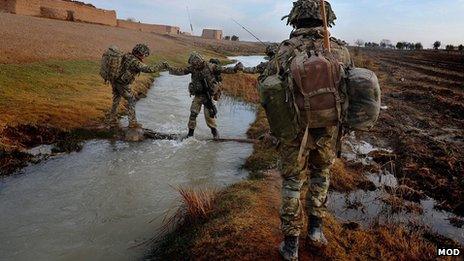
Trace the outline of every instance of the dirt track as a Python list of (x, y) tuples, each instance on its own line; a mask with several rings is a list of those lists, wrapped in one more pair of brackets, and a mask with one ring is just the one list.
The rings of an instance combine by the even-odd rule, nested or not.
[(212, 50), (219, 49), (230, 52), (255, 53), (264, 51), (262, 46), (256, 43), (221, 41), (206, 41), (200, 38), (194, 37), (160, 35), (132, 30), (106, 26), (71, 22), (0, 13), (0, 63), (23, 63), (53, 59), (64, 59), (68, 60), (79, 59), (97, 59), (108, 46), (115, 44), (125, 50), (130, 50), (137, 42), (148, 43), (152, 49), (153, 53), (182, 53), (187, 47), (193, 50), (196, 46), (207, 47)]
[(368, 134), (369, 138), (392, 148), (397, 157), (395, 175), (399, 178), (401, 183), (415, 189), (424, 191), (427, 195), (437, 200), (439, 207), (463, 216), (464, 212), (464, 62), (464, 56), (454, 53), (427, 51), (416, 52), (402, 51), (387, 51), (363, 49), (360, 52), (363, 60), (373, 60), (375, 69), (379, 76), (383, 91), (383, 104), (389, 107), (382, 112), (381, 118), (373, 133)]

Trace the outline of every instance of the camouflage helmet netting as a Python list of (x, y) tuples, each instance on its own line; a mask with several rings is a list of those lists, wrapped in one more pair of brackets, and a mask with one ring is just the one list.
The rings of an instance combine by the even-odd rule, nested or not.
[(188, 62), (190, 64), (195, 64), (193, 63), (199, 64), (204, 62), (204, 58), (198, 53), (196, 52), (192, 52), (190, 55)]
[(137, 44), (133, 49), (133, 51), (132, 51), (134, 54), (137, 53), (142, 55), (146, 57), (148, 57), (150, 54), (150, 50), (148, 46), (144, 44)]
[[(320, 5), (320, 0), (299, 0), (293, 3), (293, 7), (289, 15), (283, 17), (282, 20), (288, 17), (287, 25), (291, 25), (295, 27), (298, 23), (298, 21), (304, 19), (323, 20), (322, 17)], [(332, 26), (336, 24), (333, 22), (337, 19), (335, 14), (332, 9), (330, 3), (325, 1), (327, 17), (328, 26)]]
[(269, 44), (271, 45), (267, 45), (266, 50), (266, 55), (271, 56), (275, 55), (277, 53), (278, 45), (276, 44)]

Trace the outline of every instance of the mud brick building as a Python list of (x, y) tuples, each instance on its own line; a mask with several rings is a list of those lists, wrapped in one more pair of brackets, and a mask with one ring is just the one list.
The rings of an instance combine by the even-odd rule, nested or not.
[(175, 26), (163, 25), (151, 24), (147, 24), (138, 22), (134, 22), (125, 20), (117, 20), (117, 26), (123, 28), (131, 29), (140, 31), (145, 32), (149, 32), (163, 34), (180, 34), (180, 28)]
[(202, 33), (202, 37), (208, 39), (212, 39), (221, 40), (223, 37), (223, 32), (222, 30), (208, 29), (204, 29)]
[(94, 6), (75, 1), (67, 0), (0, 0), (0, 11), (16, 14), (42, 17), (63, 20), (83, 22), (115, 26), (117, 25), (116, 12), (111, 10), (106, 10), (95, 8)]
[(0, 12), (4, 12), (21, 15), (41, 17), (61, 20), (99, 24), (124, 28), (147, 32), (163, 34), (180, 34), (180, 28), (175, 26), (150, 24), (140, 23), (117, 19), (116, 11), (99, 9), (92, 5), (77, 1), (69, 0), (0, 0)]

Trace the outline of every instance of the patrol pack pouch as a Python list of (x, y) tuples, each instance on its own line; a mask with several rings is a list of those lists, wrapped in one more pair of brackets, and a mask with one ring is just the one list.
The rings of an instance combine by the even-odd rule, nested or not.
[(363, 68), (352, 68), (347, 71), (346, 86), (346, 103), (345, 107), (347, 107), (344, 120), (344, 125), (350, 129), (355, 130), (367, 131), (373, 127), (377, 121), (379, 116), (381, 104), (381, 91), (378, 79), (374, 72)]
[(292, 97), (288, 89), (284, 84), (279, 75), (271, 75), (260, 81), (258, 87), (262, 105), (265, 110), (272, 134), (276, 137), (290, 140), (295, 138), (298, 134), (298, 124)]
[(123, 54), (118, 48), (117, 46), (110, 46), (104, 53), (102, 56), (101, 62), (100, 73), (101, 77), (105, 80), (106, 83), (110, 82), (114, 82), (120, 76)]

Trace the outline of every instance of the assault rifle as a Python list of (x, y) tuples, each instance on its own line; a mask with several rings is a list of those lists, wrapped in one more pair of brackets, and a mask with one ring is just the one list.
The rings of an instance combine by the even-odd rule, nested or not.
[(203, 79), (204, 85), (204, 89), (206, 97), (207, 98), (205, 103), (204, 104), (205, 108), (208, 109), (211, 117), (214, 118), (216, 117), (218, 112), (217, 109), (216, 105), (214, 104), (213, 99), (211, 93), (213, 89), (208, 83), (206, 79), (205, 78)]

